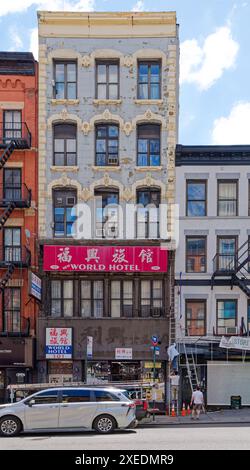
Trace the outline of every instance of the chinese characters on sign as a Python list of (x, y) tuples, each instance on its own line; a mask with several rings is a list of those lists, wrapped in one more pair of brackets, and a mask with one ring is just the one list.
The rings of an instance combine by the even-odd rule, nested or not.
[(72, 359), (72, 328), (46, 328), (46, 358), (51, 359)]
[(167, 272), (168, 253), (166, 249), (160, 247), (126, 246), (96, 246), (92, 248), (85, 246), (52, 246), (48, 245), (44, 247), (44, 271), (66, 271), (105, 272)]
[(120, 359), (118, 360), (127, 359), (132, 359), (132, 348), (116, 348), (115, 351), (115, 359)]

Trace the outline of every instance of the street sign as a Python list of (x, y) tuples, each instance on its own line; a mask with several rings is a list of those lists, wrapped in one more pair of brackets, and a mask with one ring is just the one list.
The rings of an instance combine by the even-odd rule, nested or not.
[(159, 351), (160, 349), (160, 347), (158, 346), (151, 346), (151, 350)]

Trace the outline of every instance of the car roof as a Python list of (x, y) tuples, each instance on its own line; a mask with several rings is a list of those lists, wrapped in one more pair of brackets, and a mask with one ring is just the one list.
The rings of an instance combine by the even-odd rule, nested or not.
[(127, 390), (110, 386), (104, 387), (92, 386), (88, 386), (84, 387), (84, 386), (79, 387), (65, 386), (47, 388), (39, 390), (39, 392), (44, 391), (51, 391), (55, 390), (59, 391), (68, 390), (98, 390), (105, 391), (120, 392), (124, 392)]

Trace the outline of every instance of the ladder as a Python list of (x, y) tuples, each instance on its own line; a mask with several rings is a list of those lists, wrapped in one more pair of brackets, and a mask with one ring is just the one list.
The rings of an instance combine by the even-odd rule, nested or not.
[[(173, 266), (172, 268), (172, 263), (170, 263), (169, 275), (170, 277), (170, 303), (168, 329), (168, 348), (176, 342), (176, 305), (177, 305), (175, 297), (175, 274)], [(168, 361), (167, 373), (168, 381), (168, 413), (170, 417), (171, 411), (171, 407), (176, 404), (172, 400), (172, 394), (170, 378), (171, 372), (171, 363), (172, 362)], [(177, 406), (176, 413), (179, 414), (178, 405), (178, 395), (176, 401)]]
[(187, 344), (184, 339), (183, 345), (185, 357), (186, 365), (188, 375), (189, 385), (190, 383), (191, 392), (193, 393), (197, 386), (199, 386), (199, 381), (197, 373), (197, 369), (193, 351), (192, 344), (188, 343), (191, 349), (191, 353), (187, 351)]
[(10, 280), (15, 269), (15, 267), (13, 263), (11, 263), (8, 267), (8, 268), (3, 277), (0, 281), (0, 291), (2, 294), (4, 290), (9, 280)]

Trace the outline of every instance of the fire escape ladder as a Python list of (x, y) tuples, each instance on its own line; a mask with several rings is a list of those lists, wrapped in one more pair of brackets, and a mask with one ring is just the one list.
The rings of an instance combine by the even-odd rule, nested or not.
[(7, 270), (4, 275), (0, 281), (0, 291), (2, 294), (4, 290), (14, 271), (15, 267), (13, 263), (10, 263)]
[(16, 141), (12, 140), (11, 141), (6, 148), (5, 148), (3, 153), (0, 158), (0, 169), (2, 169), (12, 154), (15, 149), (16, 147), (17, 149)]
[(214, 271), (211, 280), (211, 288), (213, 288), (216, 276), (230, 276), (231, 280), (231, 286), (238, 286), (250, 299), (250, 287), (247, 286), (250, 281), (250, 237), (244, 244), (240, 246), (235, 255), (225, 255), (218, 253), (215, 256), (213, 261), (214, 267)]
[(0, 229), (1, 231), (3, 227), (9, 217), (13, 211), (15, 209), (16, 205), (14, 202), (10, 202), (4, 211), (0, 216)]

